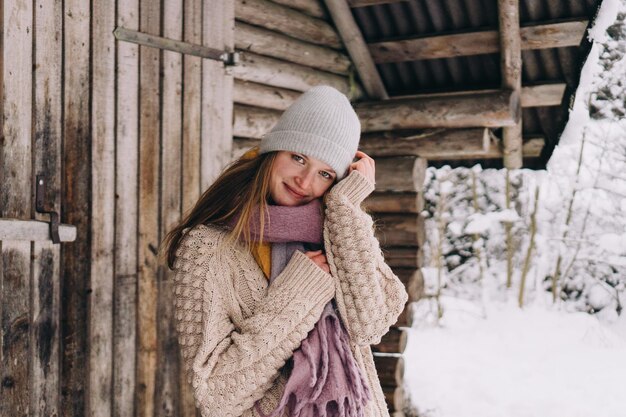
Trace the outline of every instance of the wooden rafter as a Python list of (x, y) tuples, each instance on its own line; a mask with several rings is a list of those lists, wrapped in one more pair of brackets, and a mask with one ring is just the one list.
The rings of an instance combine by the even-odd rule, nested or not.
[(365, 90), (369, 98), (383, 100), (388, 98), (387, 92), (358, 26), (346, 1), (347, 0), (324, 0), (329, 11), (335, 26), (355, 66)]
[(326, 5), (334, 23), (355, 67), (363, 84), (363, 87), (369, 98), (383, 100), (389, 98), (387, 91), (373, 61), (360, 29), (358, 27), (346, 0), (325, 0)]
[(403, 2), (409, 1), (407, 0), (348, 0), (348, 2), (349, 6), (354, 8), (358, 7), (375, 6), (373, 5), (387, 4)]
[[(433, 59), (496, 53), (500, 51), (499, 32), (494, 30), (402, 39), (373, 43), (367, 45), (376, 64), (383, 63)], [(583, 38), (588, 22), (585, 18), (572, 21), (555, 23), (548, 23), (520, 28), (521, 50), (543, 49), (573, 46), (578, 46)]]
[[(502, 83), (502, 88), (519, 92), (521, 89), (522, 68), (521, 45), (519, 17), (519, 0), (498, 0), (498, 8), (500, 39), (500, 48)], [(503, 156), (503, 163), (506, 168), (513, 169), (521, 168), (523, 164), (522, 149), (522, 122), (520, 117), (513, 126), (504, 127), (503, 132), (502, 150)]]

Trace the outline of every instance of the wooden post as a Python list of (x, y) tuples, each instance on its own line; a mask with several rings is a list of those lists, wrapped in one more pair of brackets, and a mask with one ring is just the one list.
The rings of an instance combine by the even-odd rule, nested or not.
[[(232, 69), (225, 70), (223, 62), (209, 60), (203, 60), (202, 87), (202, 105), (201, 184), (203, 191), (211, 184), (231, 158), (232, 150), (233, 78)], [(234, 51), (234, 31), (235, 17), (234, 2), (227, 2), (216, 0), (205, 0), (203, 8), (203, 45), (230, 52)]]
[[(0, 217), (32, 219), (31, 191), (33, 187), (31, 138), (32, 130), (32, 64), (33, 2), (4, 1), (2, 8), (2, 94), (2, 143), (0, 154), (2, 166), (0, 182)], [(2, 241), (0, 263), (0, 367), (0, 415), (25, 416), (31, 414), (29, 397), (32, 389), (29, 379), (31, 327), (30, 303), (31, 297), (31, 243), (22, 241)]]
[[(61, 180), (62, 108), (62, 2), (58, 1), (54, 2), (39, 0), (34, 3), (34, 29), (35, 43), (38, 47), (34, 51), (34, 145), (35, 175), (43, 174), (46, 182), (46, 204), (59, 213), (61, 209)], [(59, 415), (60, 371), (59, 355), (60, 351), (60, 257), (61, 245), (50, 242), (42, 242), (34, 241), (32, 245), (33, 252), (32, 271), (32, 327), (31, 336), (32, 390), (30, 396), (31, 416), (42, 416)], [(49, 215), (34, 214), (36, 219), (49, 222)]]
[[(139, 104), (140, 108), (139, 129), (139, 173), (138, 264), (137, 324), (138, 340), (137, 363), (137, 390), (135, 412), (138, 417), (154, 417), (156, 401), (155, 395), (157, 355), (157, 272), (158, 268), (157, 251), (159, 243), (159, 186), (160, 124), (160, 103), (161, 99), (160, 80), (161, 50), (140, 45)], [(140, 31), (152, 34), (161, 34), (161, 10), (160, 3), (149, 0), (140, 0)]]
[(324, 0), (342, 40), (355, 66), (369, 98), (372, 99), (384, 100), (389, 98), (387, 92), (358, 26), (346, 1), (347, 0)]
[(519, 92), (504, 90), (495, 92), (471, 94), (463, 94), (403, 99), (392, 99), (384, 101), (359, 103), (354, 106), (361, 122), (363, 132), (383, 131), (403, 129), (440, 128), (492, 127), (512, 126), (519, 118), (520, 111), (519, 100)]
[[(139, 119), (139, 45), (125, 42), (117, 42), (116, 134), (115, 153), (116, 186), (115, 213), (115, 260), (114, 317), (115, 329), (113, 339), (113, 416), (129, 416), (134, 414), (136, 389), (137, 317), (137, 263), (138, 191), (137, 181), (139, 160), (138, 162), (139, 131), (137, 123)], [(117, 25), (134, 30), (139, 30), (139, 0), (118, 1)]]
[(63, 346), (62, 354), (61, 385), (61, 415), (71, 416), (84, 415), (86, 410), (86, 395), (85, 384), (88, 378), (87, 345), (87, 294), (91, 269), (90, 262), (91, 216), (91, 148), (90, 109), (90, 42), (85, 42), (90, 36), (90, 3), (80, 0), (65, 0), (63, 13), (64, 41), (64, 81), (63, 118), (64, 128), (61, 222), (76, 226), (77, 231), (76, 242), (63, 248), (61, 262), (63, 266), (61, 338)]
[[(498, 7), (500, 42), (501, 68), (502, 76), (502, 87), (519, 93), (521, 89), (521, 68), (522, 64), (521, 55), (521, 43), (519, 19), (519, 0), (498, 0)], [(514, 169), (521, 168), (523, 163), (522, 158), (522, 133), (521, 118), (515, 118), (515, 125), (504, 127), (503, 132), (503, 157), (504, 166), (509, 169)]]

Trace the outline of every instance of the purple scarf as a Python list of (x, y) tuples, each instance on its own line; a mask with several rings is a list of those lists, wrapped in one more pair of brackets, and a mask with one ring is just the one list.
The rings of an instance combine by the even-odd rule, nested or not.
[[(291, 417), (363, 417), (365, 406), (371, 397), (367, 384), (350, 350), (349, 337), (330, 301), (325, 307), (317, 323), (293, 354), (293, 367), (278, 407), (268, 415), (263, 414), (258, 401), (254, 404), (257, 411), (262, 417), (279, 417), (286, 406)], [(322, 208), (318, 198), (305, 205), (296, 207), (276, 206), (269, 206), (269, 216), (266, 220), (263, 240), (272, 243), (271, 268), (270, 284), (285, 267), (295, 250), (311, 250), (323, 247), (323, 227)], [(257, 216), (252, 219), (250, 226), (253, 238), (259, 239), (259, 222)]]

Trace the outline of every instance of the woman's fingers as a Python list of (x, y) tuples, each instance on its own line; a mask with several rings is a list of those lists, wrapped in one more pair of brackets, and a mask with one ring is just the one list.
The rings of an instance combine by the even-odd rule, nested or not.
[(305, 255), (311, 259), (315, 264), (323, 270), (328, 273), (330, 273), (330, 270), (328, 265), (326, 256), (325, 255), (322, 250), (319, 250), (315, 251), (309, 251), (305, 252)]

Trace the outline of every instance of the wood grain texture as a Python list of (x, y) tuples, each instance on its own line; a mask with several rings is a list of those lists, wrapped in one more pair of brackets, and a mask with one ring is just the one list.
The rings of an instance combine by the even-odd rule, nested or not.
[(234, 105), (233, 130), (233, 136), (238, 137), (251, 138), (260, 140), (264, 134), (268, 133), (271, 129), (278, 121), (282, 113), (279, 111), (240, 105)]
[[(207, 60), (203, 60), (202, 86), (202, 104), (201, 189), (206, 189), (217, 177), (221, 171), (230, 160), (232, 149), (233, 86), (234, 80), (233, 75), (234, 69), (230, 68), (226, 70), (222, 62)], [(234, 51), (234, 44), (235, 4), (231, 2), (224, 2), (216, 0), (205, 0), (203, 11), (203, 45), (227, 51)]]
[(247, 82), (236, 79), (234, 83), (234, 95), (233, 99), (236, 104), (242, 104), (250, 106), (273, 110), (284, 110), (290, 106), (301, 94), (301, 92), (252, 82)]
[(409, 302), (417, 301), (423, 297), (424, 293), (424, 279), (420, 268), (393, 268), (393, 271), (398, 277), (405, 286), (409, 297)]
[(241, 21), (268, 29), (277, 31), (294, 38), (330, 47), (336, 49), (342, 49), (342, 44), (340, 38), (332, 25), (324, 20), (312, 17), (289, 7), (273, 2), (266, 0), (236, 0), (235, 5), (236, 18)]
[[(59, 213), (61, 206), (62, 85), (62, 0), (48, 1), (39, 0), (34, 3), (34, 41), (36, 46), (34, 60), (34, 101), (33, 105), (34, 127), (34, 166), (35, 174), (44, 174), (46, 183), (46, 205)], [(60, 257), (61, 245), (49, 242), (33, 242), (32, 278), (32, 320), (31, 343), (33, 355), (31, 359), (32, 367), (31, 416), (44, 416), (59, 415), (60, 371), (59, 355), (60, 351)], [(49, 221), (49, 215), (34, 214), (36, 219)]]
[(416, 247), (409, 247), (406, 246), (402, 247), (386, 247), (382, 249), (385, 257), (386, 263), (393, 268), (399, 267), (412, 268), (421, 268), (423, 265), (424, 256), (422, 248)]
[[(384, 63), (446, 58), (496, 53), (500, 51), (499, 36), (498, 31), (491, 30), (473, 32), (410, 38), (397, 40), (372, 43), (367, 46), (374, 60), (378, 64)], [(567, 22), (550, 23), (520, 28), (521, 44), (521, 50), (544, 49), (557, 48), (571, 46), (578, 46), (581, 42), (588, 23), (587, 19), (580, 19)]]
[(486, 128), (472, 128), (468, 129), (434, 129), (422, 131), (393, 131), (364, 134), (358, 147), (372, 157), (413, 155), (422, 157), (430, 160), (480, 157), (489, 150), (489, 135)]
[[(137, 274), (138, 180), (139, 108), (139, 46), (131, 43), (117, 42), (116, 90), (115, 187), (115, 252), (114, 299), (113, 368), (112, 409), (114, 417), (134, 417), (136, 388), (137, 316)], [(139, 29), (139, 0), (127, 0), (118, 3), (117, 18), (117, 25), (134, 30)]]
[(324, 7), (321, 0), (273, 0), (273, 2), (298, 10), (308, 15), (326, 20), (330, 19)]
[(366, 198), (363, 204), (366, 209), (371, 212), (384, 213), (420, 213), (424, 207), (424, 201), (422, 192), (381, 192), (375, 191)]
[(403, 385), (404, 365), (404, 359), (400, 356), (382, 356), (374, 355), (374, 361), (381, 385), (384, 387), (395, 387)]
[[(139, 96), (140, 110), (139, 125), (139, 179), (138, 262), (137, 327), (138, 342), (137, 359), (137, 393), (135, 407), (136, 415), (142, 417), (154, 417), (157, 400), (155, 396), (157, 356), (157, 273), (158, 267), (157, 252), (160, 239), (159, 232), (159, 207), (160, 201), (159, 192), (160, 116), (160, 103), (161, 97), (160, 84), (161, 52), (157, 49), (140, 46)], [(161, 34), (161, 12), (160, 3), (149, 0), (140, 0), (140, 31), (153, 34)]]
[(81, 0), (65, 0), (63, 17), (64, 23), (64, 93), (64, 113), (63, 176), (63, 185), (61, 221), (77, 227), (76, 242), (63, 248), (62, 255), (63, 274), (61, 312), (63, 318), (61, 339), (63, 344), (62, 354), (61, 407), (61, 415), (74, 416), (86, 414), (86, 395), (85, 386), (88, 376), (87, 337), (87, 300), (90, 289), (88, 284), (91, 271), (90, 259), (91, 211), (91, 138), (89, 102), (91, 93), (90, 84), (90, 42), (85, 42), (90, 36), (90, 4)]
[(367, 95), (371, 99), (385, 100), (389, 97), (387, 93), (386, 88), (375, 65), (371, 55), (368, 49), (360, 29), (357, 24), (348, 5), (345, 0), (324, 0), (327, 8), (332, 18), (334, 25), (338, 31), (341, 39), (350, 56), (351, 60), (355, 66)]
[(341, 75), (347, 75), (352, 64), (350, 59), (347, 55), (332, 49), (296, 39), (273, 31), (257, 27), (241, 22), (236, 22), (235, 29), (235, 47), (240, 50), (270, 57)]
[(400, 157), (376, 158), (376, 191), (383, 192), (391, 191), (404, 192), (417, 192), (423, 190), (427, 163), (425, 159), (413, 156)]
[(407, 341), (407, 336), (406, 331), (396, 328), (391, 328), (388, 333), (383, 336), (380, 343), (372, 346), (372, 352), (389, 353), (403, 353), (406, 347)]
[[(0, 149), (0, 158), (2, 162), (0, 189), (0, 217), (32, 219), (33, 206), (31, 198), (32, 183), (32, 146), (31, 142), (32, 126), (32, 64), (33, 2), (7, 1), (2, 4), (2, 85), (2, 145)], [(0, 416), (31, 416), (30, 397), (33, 393), (33, 385), (30, 379), (32, 362), (30, 354), (31, 344), (31, 243), (22, 241), (2, 241), (0, 261), (0, 353)]]
[(363, 92), (358, 85), (351, 86), (348, 77), (318, 70), (310, 67), (263, 56), (249, 52), (241, 53), (240, 63), (231, 70), (235, 78), (244, 81), (248, 81), (302, 92), (320, 84), (332, 86), (346, 95), (352, 100), (363, 97)]
[(424, 218), (418, 214), (412, 214), (378, 213), (374, 215), (376, 223), (376, 235), (382, 246), (416, 246), (423, 247), (425, 239), (425, 231)]

